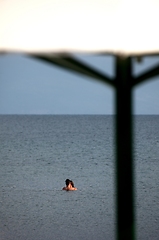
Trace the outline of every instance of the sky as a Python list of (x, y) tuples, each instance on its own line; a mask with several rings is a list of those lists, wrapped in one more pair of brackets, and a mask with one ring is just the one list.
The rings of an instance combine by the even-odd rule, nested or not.
[[(110, 86), (91, 79), (82, 75), (76, 74), (50, 64), (45, 63), (41, 61), (30, 58), (30, 57), (17, 54), (0, 55), (0, 114), (115, 114), (114, 99), (115, 94), (114, 89)], [(159, 114), (159, 76), (136, 86), (133, 92), (133, 114)], [(114, 57), (110, 56), (91, 56), (77, 55), (76, 57), (90, 65), (95, 67), (101, 71), (112, 77), (114, 76)], [(153, 57), (144, 57), (141, 63), (133, 62), (133, 71), (135, 75), (137, 75), (150, 68), (159, 64), (159, 56)]]

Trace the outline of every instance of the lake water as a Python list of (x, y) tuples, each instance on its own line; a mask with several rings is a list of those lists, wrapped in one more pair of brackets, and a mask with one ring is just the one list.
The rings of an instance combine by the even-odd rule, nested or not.
[[(76, 115), (73, 116), (69, 115), (0, 115), (0, 240), (82, 240), (102, 240), (106, 239), (111, 240), (115, 239), (115, 188), (114, 184), (115, 174), (114, 133), (114, 127), (113, 116), (92, 115), (88, 116)], [(136, 214), (137, 240), (158, 240), (159, 232), (159, 116), (137, 116), (135, 119), (135, 144), (134, 148), (135, 162), (135, 176)], [(61, 190), (65, 183), (65, 178), (69, 178), (73, 180), (78, 190), (73, 192), (66, 192)]]

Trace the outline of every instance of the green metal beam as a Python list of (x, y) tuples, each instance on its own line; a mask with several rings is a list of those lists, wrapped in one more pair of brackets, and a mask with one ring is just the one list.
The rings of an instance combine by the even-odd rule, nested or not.
[(37, 59), (44, 61), (45, 61), (48, 63), (53, 64), (66, 69), (69, 70), (79, 73), (92, 78), (98, 80), (103, 83), (106, 83), (112, 86), (114, 86), (114, 82), (111, 78), (95, 69), (78, 60), (74, 57), (69, 55), (53, 55), (50, 54), (46, 55), (28, 55), (30, 56)]
[(134, 193), (133, 167), (132, 144), (132, 87), (131, 85), (132, 81), (131, 58), (126, 58), (118, 56), (116, 59), (116, 78), (115, 82), (116, 86), (116, 94), (115, 92), (116, 100), (116, 188), (117, 194), (116, 198), (117, 204), (117, 240), (135, 240), (135, 231), (134, 208)]
[(159, 65), (156, 66), (150, 70), (142, 74), (137, 77), (133, 78), (132, 85), (133, 86), (134, 86), (146, 80), (148, 80), (153, 77), (156, 77), (158, 75), (159, 77)]

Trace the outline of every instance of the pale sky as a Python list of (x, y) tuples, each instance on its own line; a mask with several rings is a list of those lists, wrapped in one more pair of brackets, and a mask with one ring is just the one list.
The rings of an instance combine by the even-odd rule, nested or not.
[[(49, 64), (23, 56), (11, 54), (9, 55), (0, 55), (0, 114), (114, 114), (114, 89), (107, 85), (102, 84), (90, 78), (70, 72)], [(147, 81), (134, 88), (134, 114), (159, 114), (159, 76), (150, 81)], [(77, 57), (106, 73), (110, 76), (114, 76), (114, 58), (110, 56), (78, 56)], [(159, 64), (159, 56), (144, 58), (141, 63), (134, 62), (134, 73), (136, 74)]]

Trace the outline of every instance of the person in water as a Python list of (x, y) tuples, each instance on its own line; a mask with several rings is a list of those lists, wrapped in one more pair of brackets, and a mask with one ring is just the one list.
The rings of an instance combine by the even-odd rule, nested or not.
[(64, 186), (62, 190), (71, 191), (77, 190), (78, 189), (74, 187), (74, 184), (72, 180), (67, 179), (65, 180), (66, 186), (65, 188)]

